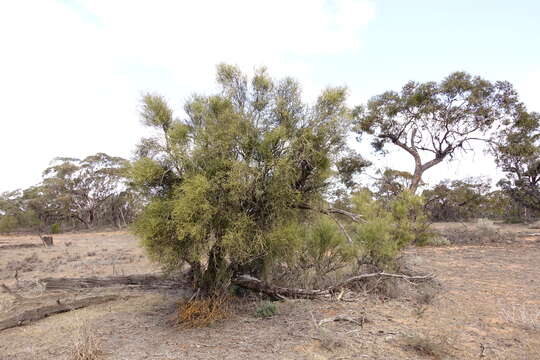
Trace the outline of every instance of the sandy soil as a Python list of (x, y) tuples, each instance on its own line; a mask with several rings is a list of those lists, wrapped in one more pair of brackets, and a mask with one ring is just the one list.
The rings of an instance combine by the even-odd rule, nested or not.
[[(427, 359), (540, 359), (540, 243), (535, 236), (520, 236), (517, 243), (476, 246), (410, 248), (405, 253), (404, 260), (416, 269), (435, 274), (442, 285), (437, 297), (422, 299), (404, 292), (394, 299), (373, 295), (362, 295), (354, 302), (293, 300), (277, 303), (278, 313), (273, 318), (263, 319), (253, 316), (259, 302), (248, 301), (238, 304), (238, 310), (232, 318), (203, 329), (184, 329), (172, 325), (176, 301), (189, 294), (189, 290), (130, 290), (123, 288), (111, 288), (91, 291), (103, 294), (115, 293), (122, 296), (119, 300), (53, 316), (29, 325), (0, 331), (0, 359), (68, 359), (77, 337), (77, 330), (84, 326), (98, 340), (103, 359)], [(0, 281), (28, 299), (45, 295), (36, 280), (43, 277), (71, 277), (147, 273), (159, 271), (144, 256), (135, 239), (125, 232), (57, 234), (53, 248), (1, 248), (5, 245), (32, 243), (39, 244), (38, 237), (18, 236), (0, 237)], [(16, 301), (12, 295), (0, 292), (0, 319), (14, 312)], [(329, 322), (318, 326), (319, 320), (343, 314), (363, 322), (363, 326), (352, 322)], [(513, 225), (512, 230), (521, 235), (537, 231)]]

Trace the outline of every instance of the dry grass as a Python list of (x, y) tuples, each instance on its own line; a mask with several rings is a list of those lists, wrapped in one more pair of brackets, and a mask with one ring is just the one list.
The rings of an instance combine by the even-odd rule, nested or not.
[(197, 298), (186, 301), (180, 301), (177, 305), (177, 323), (185, 327), (192, 328), (196, 328), (209, 326), (217, 321), (226, 319), (230, 317), (231, 313), (230, 297), (225, 295), (219, 295), (217, 296), (202, 298)]
[(428, 356), (434, 359), (447, 359), (451, 354), (451, 347), (448, 336), (444, 336), (440, 335), (436, 336), (424, 335), (413, 335), (411, 336), (406, 336), (402, 338), (402, 345), (406, 351), (413, 351), (422, 356)]
[(501, 227), (494, 224), (493, 221), (480, 219), (475, 223), (454, 223), (453, 226), (446, 226), (442, 228), (436, 229), (437, 236), (434, 237), (434, 241), (430, 245), (438, 246), (451, 245), (476, 245), (498, 243), (512, 243), (516, 241), (516, 237), (514, 233), (505, 230)]
[(513, 325), (528, 331), (540, 331), (540, 308), (524, 305), (513, 305), (511, 306), (502, 306), (501, 314), (505, 321)]
[(101, 345), (95, 333), (95, 329), (86, 322), (82, 322), (79, 328), (76, 336), (73, 343), (69, 358), (71, 360), (96, 360), (102, 358), (103, 352), (101, 349)]

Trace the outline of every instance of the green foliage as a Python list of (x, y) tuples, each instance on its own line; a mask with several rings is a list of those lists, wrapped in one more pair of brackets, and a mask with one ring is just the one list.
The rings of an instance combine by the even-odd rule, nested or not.
[[(350, 180), (362, 167), (359, 161), (344, 161), (345, 154), (358, 160), (359, 156), (345, 147), (345, 138), (351, 122), (350, 111), (345, 105), (346, 88), (329, 88), (323, 91), (315, 104), (311, 106), (302, 102), (300, 84), (289, 78), (276, 81), (269, 76), (264, 68), (256, 71), (250, 80), (235, 66), (220, 64), (218, 68), (217, 80), (221, 88), (220, 94), (207, 96), (195, 95), (185, 105), (187, 120), (174, 119), (172, 112), (163, 98), (155, 95), (144, 95), (141, 115), (146, 125), (152, 127), (160, 135), (143, 139), (138, 149), (139, 158), (129, 171), (133, 185), (150, 200), (134, 227), (152, 258), (171, 270), (185, 263), (190, 264), (194, 275), (200, 286), (210, 291), (225, 285), (233, 274), (244, 272), (259, 276), (265, 274), (271, 264), (296, 262), (306, 247), (306, 241), (313, 238), (337, 253), (336, 239), (323, 232), (314, 237), (306, 236), (312, 217), (305, 212), (324, 206), (324, 199), (329, 190), (338, 162)], [(316, 257), (322, 255), (311, 252), (305, 257)]]
[[(492, 83), (479, 77), (474, 77), (462, 71), (451, 74), (440, 83), (430, 82), (422, 83), (410, 82), (405, 85), (400, 92), (389, 91), (372, 98), (365, 107), (357, 107), (354, 112), (356, 119), (356, 131), (360, 134), (366, 133), (373, 136), (372, 146), (380, 152), (390, 143), (406, 151), (414, 159), (414, 173), (408, 189), (416, 192), (424, 172), (460, 151), (466, 151), (472, 141), (491, 138), (490, 131), (511, 121), (523, 109), (517, 98), (517, 94), (508, 82), (498, 82)], [(423, 161), (421, 154), (432, 153), (429, 161)]]
[(364, 220), (354, 226), (355, 241), (360, 244), (360, 262), (372, 264), (382, 268), (390, 267), (401, 249), (412, 242), (424, 243), (429, 239), (430, 235), (425, 215), (423, 213), (423, 202), (422, 198), (413, 194), (409, 191), (405, 191), (387, 203), (375, 200), (369, 190), (364, 190), (353, 195), (353, 203), (355, 212), (361, 214)]
[(51, 225), (50, 229), (50, 233), (53, 234), (60, 234), (62, 232), (61, 225), (62, 224), (57, 223), (55, 223)]
[(534, 211), (540, 211), (540, 113), (528, 113), (523, 109), (516, 117), (514, 122), (508, 127), (502, 129), (498, 135), (497, 141), (492, 148), (492, 154), (495, 156), (498, 167), (506, 174), (506, 178), (501, 180), (498, 184), (513, 200), (519, 203), (523, 206)]
[(444, 181), (432, 188), (424, 191), (423, 195), (426, 200), (426, 209), (430, 217), (434, 221), (461, 221), (468, 220), (475, 217), (484, 217), (488, 211), (488, 196), (490, 189), (490, 183), (489, 179), (479, 178), (467, 178), (467, 179), (451, 181)]
[(264, 302), (256, 309), (255, 314), (257, 317), (264, 318), (269, 318), (277, 314), (277, 308), (275, 304), (271, 302)]
[(317, 276), (323, 276), (344, 266), (352, 261), (355, 257), (356, 253), (356, 249), (354, 245), (349, 243), (334, 221), (327, 217), (320, 217), (314, 222), (309, 224), (306, 230), (306, 235), (304, 243), (304, 249), (301, 251), (303, 264), (314, 264)]
[(0, 216), (0, 233), (8, 233), (13, 231), (17, 229), (18, 225), (18, 222), (15, 216), (9, 215), (2, 215), (4, 216)]

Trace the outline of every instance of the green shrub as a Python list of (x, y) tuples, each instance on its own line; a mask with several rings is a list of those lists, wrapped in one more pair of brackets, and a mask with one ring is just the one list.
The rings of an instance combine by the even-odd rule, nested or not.
[(10, 232), (16, 229), (18, 225), (18, 223), (17, 219), (13, 216), (1, 216), (0, 219), (0, 233), (5, 233)]
[(61, 233), (61, 224), (57, 223), (53, 224), (52, 223), (50, 230), (51, 234), (57, 234)]
[(271, 302), (264, 302), (257, 308), (255, 314), (257, 317), (264, 318), (268, 318), (273, 316), (277, 313), (277, 309), (275, 304)]
[(360, 246), (360, 263), (371, 264), (381, 268), (385, 268), (393, 265), (393, 261), (403, 247), (413, 242), (424, 243), (430, 238), (427, 219), (422, 210), (423, 199), (407, 191), (403, 192), (388, 202), (384, 202), (373, 199), (371, 192), (366, 189), (353, 195), (354, 212), (362, 215), (364, 220), (354, 225), (355, 240)]

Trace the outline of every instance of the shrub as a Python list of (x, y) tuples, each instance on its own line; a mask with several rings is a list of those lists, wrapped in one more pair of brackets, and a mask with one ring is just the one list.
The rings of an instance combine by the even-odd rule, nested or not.
[(384, 268), (392, 265), (393, 261), (401, 249), (412, 242), (425, 243), (430, 235), (428, 230), (427, 219), (421, 210), (422, 204), (421, 198), (409, 192), (405, 191), (387, 203), (374, 200), (368, 190), (363, 190), (353, 196), (353, 203), (355, 212), (363, 215), (363, 221), (354, 225), (355, 240), (360, 244), (360, 263), (369, 263)]
[(17, 219), (13, 216), (0, 216), (0, 233), (7, 233), (12, 231), (16, 229), (18, 225), (18, 223)]
[(256, 310), (255, 315), (258, 317), (264, 318), (268, 318), (273, 316), (277, 313), (277, 309), (275, 304), (271, 302), (263, 302)]
[[(361, 161), (342, 161), (344, 156), (360, 157), (351, 149), (346, 149), (347, 135), (352, 123), (352, 111), (346, 105), (347, 90), (341, 87), (324, 89), (314, 105), (305, 104), (301, 97), (300, 84), (290, 78), (276, 81), (270, 77), (265, 69), (258, 69), (250, 80), (235, 66), (220, 64), (218, 68), (217, 80), (220, 86), (219, 93), (207, 96), (193, 96), (184, 106), (187, 117), (178, 120), (162, 96), (144, 95), (141, 112), (142, 120), (156, 131), (156, 136), (142, 140), (137, 152), (138, 158), (131, 167), (130, 176), (133, 186), (147, 196), (147, 204), (133, 227), (152, 259), (173, 271), (185, 264), (190, 265), (194, 283), (207, 294), (220, 293), (235, 275), (247, 273), (257, 277), (264, 277), (272, 267), (294, 262), (304, 247), (302, 229), (325, 204), (323, 199), (330, 189), (335, 167), (347, 174), (345, 182), (366, 163)], [(324, 238), (323, 242), (330, 241), (329, 247), (333, 246), (335, 238)], [(306, 256), (317, 256), (316, 252)]]
[(51, 234), (60, 234), (62, 232), (61, 225), (62, 224), (56, 223), (54, 224), (52, 224), (50, 230)]
[(95, 360), (100, 359), (103, 353), (101, 349), (101, 345), (95, 333), (95, 330), (89, 326), (87, 322), (83, 322), (78, 331), (72, 347), (70, 359), (73, 360)]

